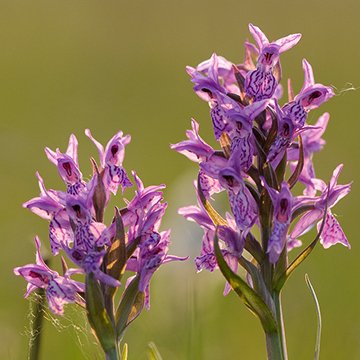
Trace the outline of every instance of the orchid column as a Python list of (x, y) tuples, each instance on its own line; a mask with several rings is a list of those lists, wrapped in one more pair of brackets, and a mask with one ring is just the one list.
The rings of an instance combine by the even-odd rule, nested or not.
[[(123, 191), (132, 184), (123, 166), (125, 147), (130, 141), (130, 136), (119, 131), (108, 143), (105, 149), (92, 135), (89, 129), (85, 132), (98, 149), (100, 160), (99, 166), (92, 157), (93, 173), (89, 181), (85, 182), (79, 168), (76, 136), (71, 135), (66, 153), (45, 148), (45, 152), (50, 161), (54, 164), (65, 183), (66, 190), (47, 190), (41, 176), (37, 173), (40, 190), (40, 196), (27, 201), (23, 206), (49, 222), (49, 244), (54, 256), (61, 254), (66, 256), (77, 267), (69, 269), (65, 258), (61, 256), (63, 271), (62, 275), (48, 267), (40, 254), (40, 239), (35, 237), (36, 253), (36, 263), (23, 266), (14, 269), (15, 274), (23, 277), (28, 283), (25, 298), (37, 288), (44, 289), (50, 310), (57, 315), (62, 315), (66, 304), (75, 303), (86, 309), (89, 322), (102, 348), (107, 359), (127, 359), (127, 345), (120, 350), (120, 343), (127, 328), (139, 315), (144, 307), (150, 309), (150, 280), (155, 271), (163, 264), (176, 260), (186, 260), (168, 254), (170, 230), (160, 231), (161, 222), (167, 206), (163, 201), (162, 191), (165, 185), (145, 187), (135, 172), (132, 173), (137, 189), (133, 198), (129, 201), (125, 199), (124, 207), (120, 209), (116, 208), (112, 222), (107, 226), (104, 222), (104, 214), (111, 195), (116, 195), (119, 187)], [(119, 289), (123, 290), (120, 301), (115, 305), (115, 296)], [(77, 274), (84, 278), (84, 282), (71, 279)], [(131, 273), (125, 283), (121, 282), (125, 272)]]
[[(321, 150), (325, 142), (322, 137), (329, 119), (329, 114), (325, 112), (313, 126), (307, 123), (308, 113), (330, 99), (334, 94), (331, 87), (315, 83), (312, 67), (306, 59), (302, 62), (305, 80), (301, 91), (295, 96), (289, 79), (288, 84), (288, 102), (280, 101), (282, 93), (280, 55), (297, 44), (302, 35), (294, 34), (271, 42), (259, 28), (250, 23), (249, 30), (257, 44), (245, 43), (245, 61), (241, 64), (235, 65), (216, 54), (196, 67), (187, 67), (196, 93), (209, 104), (215, 138), (219, 143), (219, 149), (214, 149), (199, 136), (199, 123), (192, 119), (192, 130), (187, 131), (188, 140), (172, 145), (173, 149), (183, 154), (199, 165), (198, 179), (195, 183), (198, 205), (181, 208), (179, 212), (189, 220), (198, 223), (204, 230), (201, 254), (194, 260), (198, 271), (220, 269), (227, 281), (224, 292), (225, 296), (232, 288), (260, 320), (265, 333), (268, 359), (287, 360), (287, 352), (280, 297), (281, 289), (292, 272), (311, 252), (318, 241), (326, 248), (338, 243), (350, 247), (345, 235), (330, 209), (350, 191), (350, 185), (337, 185), (342, 165), (336, 168), (328, 184), (316, 177), (312, 160), (314, 153)], [(212, 205), (212, 194), (226, 192), (230, 205), (231, 212), (221, 216)], [(302, 247), (301, 236), (311, 230), (317, 224), (317, 233), (312, 243), (306, 244), (292, 262), (288, 264), (288, 253), (297, 247)], [(303, 185), (303, 194), (296, 194), (293, 189), (296, 183)], [(237, 274), (239, 265), (248, 273), (245, 280)]]

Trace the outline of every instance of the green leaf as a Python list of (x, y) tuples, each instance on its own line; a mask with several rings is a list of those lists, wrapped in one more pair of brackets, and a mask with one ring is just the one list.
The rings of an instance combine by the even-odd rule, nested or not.
[(127, 343), (125, 343), (122, 350), (121, 360), (127, 360), (128, 358), (128, 347)]
[(244, 180), (245, 184), (245, 185), (248, 189), (256, 202), (259, 206), (260, 200), (260, 195), (254, 185), (249, 182), (250, 181)]
[(226, 134), (228, 133), (223, 132), (219, 140), (221, 146), (225, 156), (228, 159), (230, 157), (231, 153), (231, 142), (230, 137)]
[(263, 168), (263, 170), (264, 176), (268, 184), (273, 188), (279, 190), (280, 188), (278, 183), (277, 176), (275, 172), (270, 163), (266, 162)]
[(267, 155), (263, 147), (265, 142), (265, 138), (263, 134), (260, 131), (260, 130), (255, 127), (253, 127), (253, 133), (256, 147), (258, 152), (259, 160), (261, 160), (262, 163), (265, 163), (267, 158)]
[(281, 160), (275, 170), (276, 175), (278, 183), (281, 183), (284, 179), (285, 174), (286, 170), (287, 160), (287, 152), (285, 151), (283, 156)]
[(233, 100), (242, 104), (243, 104), (241, 97), (238, 95), (237, 94), (228, 92), (227, 95), (229, 97)]
[(136, 296), (130, 311), (127, 322), (126, 326), (127, 326), (137, 318), (140, 314), (144, 307), (145, 301), (145, 293), (143, 292), (138, 292)]
[(94, 175), (96, 174), (97, 181), (93, 194), (93, 204), (95, 212), (95, 217), (97, 222), (103, 222), (104, 214), (104, 210), (106, 206), (106, 191), (103, 182), (104, 170), (100, 173), (97, 165), (95, 160), (93, 158), (89, 159), (91, 160), (93, 167), (93, 171)]
[(112, 323), (104, 305), (104, 300), (99, 283), (95, 278), (93, 273), (87, 274), (86, 275), (85, 281), (86, 287), (85, 295), (87, 314), (89, 322), (97, 337), (105, 353), (106, 353), (112, 349), (116, 346), (114, 330)]
[(156, 343), (150, 342), (148, 345), (148, 350), (147, 354), (148, 360), (162, 360), (162, 357), (159, 352), (155, 344)]
[(126, 250), (127, 258), (126, 260), (128, 260), (132, 255), (136, 249), (140, 242), (141, 238), (141, 236), (140, 236), (136, 238), (131, 242), (131, 243), (126, 246)]
[(270, 293), (265, 283), (262, 275), (260, 269), (251, 262), (246, 259), (242, 256), (239, 260), (239, 263), (248, 273), (250, 275), (253, 282), (253, 286), (254, 290), (258, 293), (274, 314), (275, 314), (275, 305), (272, 298)]
[(199, 197), (204, 207), (215, 226), (222, 225), (228, 225), (226, 220), (222, 218), (220, 214), (219, 215), (206, 198), (202, 190), (199, 176), (198, 175), (197, 188)]
[(263, 261), (264, 255), (264, 253), (259, 243), (254, 236), (250, 233), (248, 233), (245, 240), (245, 248), (254, 258), (259, 264)]
[[(118, 208), (115, 208), (115, 218), (116, 232), (115, 237), (104, 258), (104, 264), (107, 274), (118, 280), (120, 280), (125, 270), (127, 258), (125, 238), (125, 234), (123, 222)], [(105, 297), (112, 297), (116, 293), (117, 287), (107, 286), (105, 288)]]
[(245, 88), (244, 83), (245, 85), (245, 79), (244, 77), (239, 70), (234, 64), (233, 67), (233, 68), (236, 80), (239, 87), (241, 93), (245, 93)]
[(253, 165), (248, 169), (247, 173), (255, 183), (260, 192), (263, 187), (261, 183), (259, 172), (257, 168)]
[(121, 339), (122, 335), (128, 324), (132, 321), (139, 315), (143, 305), (143, 303), (140, 309), (140, 303), (141, 296), (144, 300), (144, 295), (139, 295), (140, 291), (138, 289), (140, 278), (138, 274), (130, 283), (124, 292), (116, 313), (116, 330), (117, 338)]
[(300, 175), (304, 165), (304, 153), (302, 139), (301, 135), (299, 135), (299, 157), (296, 168), (295, 169), (293, 173), (290, 177), (288, 181), (288, 183), (291, 190), (293, 187), (296, 183)]
[(317, 322), (317, 330), (315, 348), (314, 360), (319, 360), (320, 352), (321, 333), (322, 327), (322, 321), (320, 307), (315, 291), (310, 281), (308, 274), (305, 274), (305, 280), (307, 285), (310, 290), (316, 306)]
[(215, 255), (220, 269), (222, 273), (230, 285), (233, 289), (243, 301), (248, 308), (259, 317), (260, 320), (264, 329), (268, 333), (277, 331), (277, 325), (274, 316), (272, 312), (261, 297), (240, 277), (232, 271), (226, 262), (221, 252), (219, 245), (219, 241), (216, 234), (214, 240), (214, 245)]
[(276, 137), (278, 129), (278, 125), (277, 116), (275, 112), (269, 107), (267, 109), (269, 110), (272, 120), (272, 124), (267, 137), (266, 140), (264, 147), (265, 152), (267, 155), (269, 151), (271, 146), (273, 143)]

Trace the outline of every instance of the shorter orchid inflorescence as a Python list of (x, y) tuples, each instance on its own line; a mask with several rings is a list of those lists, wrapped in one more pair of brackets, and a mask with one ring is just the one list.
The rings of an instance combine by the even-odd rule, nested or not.
[[(198, 178), (195, 184), (199, 205), (181, 208), (178, 212), (189, 220), (197, 223), (204, 231), (201, 253), (195, 260), (198, 271), (205, 269), (211, 271), (220, 268), (227, 281), (225, 295), (232, 289), (242, 298), (249, 309), (259, 317), (266, 334), (268, 355), (269, 359), (287, 359), (280, 300), (280, 291), (289, 275), (310, 253), (318, 241), (326, 248), (338, 243), (351, 247), (331, 208), (350, 191), (350, 184), (339, 186), (337, 182), (343, 166), (339, 165), (334, 171), (328, 184), (315, 177), (313, 155), (322, 149), (325, 142), (322, 137), (329, 120), (329, 113), (324, 113), (313, 126), (307, 123), (308, 114), (313, 109), (317, 108), (332, 97), (334, 93), (331, 87), (315, 83), (312, 67), (307, 60), (303, 59), (304, 83), (300, 92), (295, 96), (289, 79), (288, 84), (288, 101), (280, 106), (280, 100), (282, 96), (280, 54), (296, 45), (301, 38), (301, 34), (295, 34), (270, 42), (259, 28), (250, 23), (249, 30), (257, 44), (245, 43), (245, 61), (241, 64), (235, 65), (224, 58), (215, 54), (195, 68), (186, 67), (197, 95), (209, 104), (215, 139), (220, 143), (220, 149), (214, 149), (199, 136), (199, 124), (192, 119), (192, 130), (187, 131), (187, 140), (172, 145), (173, 149), (199, 164)], [(316, 225), (318, 231), (315, 239), (288, 265), (288, 252), (302, 245), (301, 237)], [(231, 211), (222, 216), (212, 206), (213, 195), (223, 191), (227, 193)], [(296, 195), (293, 189), (296, 184), (303, 184), (303, 193)], [(239, 265), (248, 273), (245, 279), (237, 274)]]
[[(64, 254), (77, 268), (68, 268), (65, 258), (61, 256), (63, 275), (49, 268), (41, 256), (39, 238), (35, 236), (36, 254), (36, 263), (14, 268), (15, 275), (21, 275), (28, 283), (26, 297), (37, 288), (44, 289), (50, 310), (57, 315), (63, 315), (65, 304), (76, 303), (86, 308), (89, 321), (108, 359), (119, 359), (119, 345), (126, 328), (140, 313), (145, 305), (148, 310), (150, 306), (150, 280), (155, 271), (163, 264), (176, 260), (185, 260), (168, 254), (170, 230), (164, 231), (159, 230), (167, 205), (163, 200), (164, 185), (145, 187), (136, 173), (132, 172), (137, 189), (133, 198), (129, 201), (124, 199), (126, 206), (120, 209), (115, 208), (115, 214), (109, 227), (104, 222), (104, 214), (111, 194), (116, 195), (119, 187), (123, 191), (132, 184), (122, 164), (124, 159), (125, 149), (131, 138), (120, 131), (110, 140), (105, 148), (93, 138), (90, 130), (85, 130), (86, 134), (97, 147), (100, 158), (100, 166), (92, 158), (93, 174), (89, 181), (84, 181), (78, 162), (78, 142), (74, 135), (70, 136), (67, 152), (63, 153), (59, 150), (44, 149), (47, 157), (57, 168), (66, 185), (66, 191), (46, 189), (42, 177), (37, 173), (40, 190), (40, 196), (27, 201), (24, 206), (49, 222), (49, 236), (52, 255)], [(116, 307), (114, 303), (116, 291), (123, 288), (123, 293)], [(77, 281), (71, 278), (76, 274), (85, 276), (85, 282)], [(123, 287), (121, 281), (126, 271), (130, 273)]]

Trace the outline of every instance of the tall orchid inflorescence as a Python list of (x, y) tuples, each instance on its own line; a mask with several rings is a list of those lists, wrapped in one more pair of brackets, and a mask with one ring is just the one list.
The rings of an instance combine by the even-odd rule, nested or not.
[[(95, 333), (108, 359), (119, 359), (121, 355), (119, 351), (120, 342), (127, 327), (140, 313), (145, 305), (148, 310), (150, 306), (149, 286), (152, 275), (161, 265), (172, 261), (186, 259), (168, 255), (170, 230), (164, 231), (159, 230), (167, 204), (163, 202), (162, 191), (165, 185), (145, 187), (135, 172), (132, 172), (137, 188), (134, 197), (129, 201), (124, 199), (126, 206), (120, 209), (116, 208), (113, 220), (108, 227), (104, 222), (104, 214), (111, 195), (116, 195), (119, 187), (123, 191), (132, 184), (122, 164), (124, 159), (125, 149), (131, 138), (120, 131), (110, 140), (105, 148), (94, 138), (88, 128), (85, 132), (97, 148), (100, 158), (100, 167), (92, 158), (93, 174), (89, 181), (84, 181), (78, 162), (78, 142), (74, 135), (70, 136), (67, 152), (63, 153), (59, 150), (45, 149), (47, 157), (56, 167), (66, 186), (66, 191), (46, 189), (43, 179), (37, 174), (41, 195), (26, 202), (24, 206), (49, 222), (49, 236), (52, 255), (64, 254), (77, 268), (69, 268), (62, 256), (63, 274), (61, 275), (46, 264), (41, 255), (39, 238), (35, 236), (36, 254), (36, 263), (14, 268), (15, 274), (23, 277), (28, 283), (26, 297), (36, 289), (41, 288), (45, 292), (50, 310), (57, 315), (63, 315), (65, 304), (74, 303), (86, 308), (89, 322)], [(117, 307), (114, 303), (116, 291), (124, 289)], [(85, 283), (72, 279), (76, 273), (85, 276)], [(126, 271), (131, 273), (122, 287), (121, 279)]]
[[(308, 113), (334, 96), (333, 88), (315, 83), (312, 67), (307, 60), (303, 59), (304, 85), (295, 97), (290, 80), (288, 82), (288, 101), (280, 106), (282, 93), (280, 55), (297, 44), (302, 35), (295, 34), (270, 42), (259, 28), (250, 23), (249, 30), (257, 44), (245, 43), (245, 61), (238, 66), (215, 54), (195, 68), (187, 67), (195, 92), (209, 104), (215, 138), (219, 141), (220, 149), (214, 149), (199, 136), (199, 124), (192, 119), (192, 129), (186, 132), (188, 140), (172, 145), (173, 149), (199, 164), (198, 178), (195, 184), (199, 205), (180, 208), (179, 213), (189, 220), (197, 223), (204, 231), (201, 253), (195, 260), (198, 271), (220, 269), (227, 281), (225, 295), (232, 289), (240, 296), (250, 310), (258, 316), (266, 333), (268, 359), (287, 359), (280, 299), (280, 292), (285, 282), (292, 272), (311, 252), (318, 241), (326, 248), (338, 243), (350, 247), (346, 237), (331, 209), (336, 203), (350, 191), (350, 185), (337, 185), (338, 178), (343, 166), (336, 167), (328, 184), (316, 177), (312, 160), (314, 154), (322, 149), (325, 142), (322, 137), (329, 120), (329, 113), (324, 113), (313, 126), (307, 123)], [(227, 192), (231, 211), (223, 217), (212, 207), (213, 193)], [(309, 244), (288, 265), (288, 252), (302, 245), (301, 237), (312, 229), (317, 224), (317, 235), (313, 242)], [(293, 188), (298, 183), (303, 184), (303, 194), (295, 195)], [(239, 265), (245, 269), (247, 275), (245, 280), (237, 274)], [(260, 233), (259, 240), (255, 234)]]

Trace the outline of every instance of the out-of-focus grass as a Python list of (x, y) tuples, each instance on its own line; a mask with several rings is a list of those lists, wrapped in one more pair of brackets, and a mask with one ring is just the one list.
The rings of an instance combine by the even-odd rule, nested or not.
[[(306, 57), (313, 66), (317, 81), (336, 86), (338, 96), (320, 109), (332, 113), (326, 136), (327, 146), (316, 158), (317, 174), (327, 180), (338, 163), (345, 162), (341, 183), (355, 179), (353, 192), (337, 206), (335, 211), (352, 245), (351, 253), (339, 245), (326, 251), (319, 247), (287, 284), (284, 294), (285, 317), (290, 359), (310, 359), (313, 353), (316, 323), (312, 300), (304, 281), (304, 272), (309, 273), (320, 301), (323, 317), (322, 359), (356, 359), (360, 358), (359, 261), (360, 251), (357, 241), (357, 223), (359, 192), (356, 181), (359, 177), (358, 111), (359, 91), (340, 91), (360, 84), (360, 64), (358, 16), (360, 5), (357, 1), (298, 2), (280, 1), (275, 2), (205, 1), (86, 1), (3, 0), (0, 4), (0, 130), (2, 178), (1, 216), (2, 254), (1, 260), (0, 359), (25, 359), (26, 353), (29, 303), (21, 298), (25, 288), (25, 282), (13, 276), (11, 268), (34, 261), (32, 238), (36, 234), (46, 241), (47, 224), (20, 207), (22, 202), (38, 194), (34, 173), (38, 169), (49, 187), (61, 186), (56, 170), (43, 155), (44, 146), (65, 148), (69, 134), (73, 131), (79, 137), (81, 166), (86, 177), (91, 173), (89, 155), (97, 156), (96, 151), (82, 133), (89, 126), (98, 139), (105, 142), (120, 128), (134, 137), (127, 151), (125, 165), (128, 170), (135, 168), (146, 184), (167, 183), (166, 197), (170, 204), (165, 225), (173, 227), (172, 253), (195, 256), (199, 251), (201, 234), (195, 225), (187, 223), (176, 214), (177, 207), (195, 203), (191, 179), (195, 177), (195, 165), (168, 149), (168, 144), (182, 139), (193, 115), (201, 123), (201, 136), (212, 141), (208, 107), (193, 94), (184, 66), (195, 65), (216, 52), (235, 62), (241, 62), (243, 54), (242, 42), (250, 36), (246, 27), (249, 22), (257, 24), (273, 39), (295, 32), (304, 33), (300, 44), (282, 57), (284, 80), (291, 75), (296, 91), (302, 86), (301, 58)], [(152, 287), (152, 308), (136, 321), (126, 335), (130, 359), (145, 359), (148, 341), (154, 341), (165, 359), (264, 359), (264, 341), (259, 324), (234, 295), (222, 298), (223, 280), (219, 274), (196, 273), (192, 261), (168, 265), (156, 274)], [(83, 317), (70, 308), (65, 319), (46, 321), (43, 359), (97, 359), (102, 358), (84, 329)], [(309, 116), (313, 121), (322, 113), (318, 110)]]

